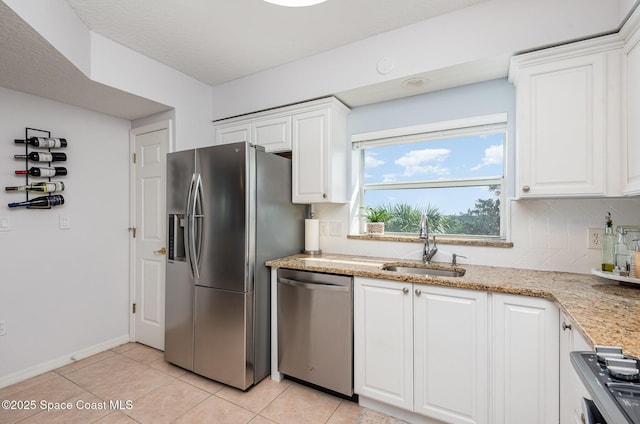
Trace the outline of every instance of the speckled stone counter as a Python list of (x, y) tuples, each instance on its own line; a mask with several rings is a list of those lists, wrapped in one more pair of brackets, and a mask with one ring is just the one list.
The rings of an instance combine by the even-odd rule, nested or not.
[[(622, 346), (625, 353), (640, 357), (640, 287), (620, 285), (616, 282), (591, 275), (557, 272), (552, 272), (461, 264), (466, 273), (461, 277), (438, 277), (381, 270), (384, 265), (394, 264), (414, 266), (421, 266), (421, 262), (395, 259), (328, 254), (313, 256), (301, 254), (266, 262), (268, 266), (400, 281), (505, 293), (545, 298), (554, 301), (572, 319), (588, 342), (595, 344)], [(434, 263), (431, 267), (449, 269), (451, 265)]]

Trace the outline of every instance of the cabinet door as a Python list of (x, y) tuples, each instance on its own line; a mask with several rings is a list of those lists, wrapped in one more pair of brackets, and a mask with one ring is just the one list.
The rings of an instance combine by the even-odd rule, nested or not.
[(488, 360), (487, 292), (417, 285), (414, 288), (414, 312), (415, 316), (414, 329), (414, 381), (415, 412), (450, 423), (488, 423), (488, 395), (489, 387)]
[(570, 352), (575, 351), (587, 351), (592, 349), (587, 343), (576, 328), (574, 323), (563, 313), (560, 314), (560, 356), (559, 360), (560, 368), (560, 422), (570, 424), (582, 424), (582, 398), (591, 398), (572, 365), (570, 359)]
[(636, 195), (640, 194), (640, 119), (637, 118), (640, 116), (640, 31), (637, 31), (631, 38), (625, 47), (624, 54), (624, 75), (625, 73), (623, 95), (626, 96), (624, 108), (626, 117), (623, 130), (625, 143), (623, 150), (624, 156), (624, 194), (629, 195)]
[(517, 151), (518, 195), (522, 197), (535, 197), (605, 195), (605, 103), (605, 92), (606, 82), (604, 54), (590, 54), (523, 68), (517, 88)]
[(408, 410), (413, 408), (413, 318), (411, 284), (363, 278), (355, 278), (354, 302), (354, 376), (355, 392), (360, 395)]
[(291, 116), (284, 116), (275, 118), (260, 120), (252, 123), (252, 139), (254, 144), (265, 147), (265, 151), (270, 152), (276, 152), (291, 151)]
[(250, 136), (250, 129), (251, 125), (248, 123), (241, 124), (225, 125), (215, 128), (215, 144), (217, 145), (234, 143), (239, 142), (251, 141)]
[(493, 311), (493, 359), (492, 363), (494, 384), (494, 416), (491, 422), (497, 424), (526, 424), (555, 423), (559, 422), (559, 332), (558, 328), (559, 314), (557, 306), (549, 301), (531, 297), (498, 294), (494, 294), (492, 303)]
[(294, 115), (292, 119), (293, 130), (292, 149), (292, 167), (293, 203), (317, 203), (326, 202), (330, 199), (329, 186), (329, 157), (330, 153), (329, 112), (327, 108)]

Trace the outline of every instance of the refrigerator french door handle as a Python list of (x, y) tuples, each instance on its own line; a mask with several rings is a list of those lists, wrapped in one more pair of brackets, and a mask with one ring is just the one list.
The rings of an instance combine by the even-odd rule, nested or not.
[[(196, 279), (199, 279), (199, 275), (201, 260), (201, 250), (202, 252), (204, 217), (203, 208), (203, 196), (202, 179), (200, 174), (197, 174), (195, 185), (194, 194), (193, 215), (192, 215), (194, 224), (196, 219), (201, 219), (199, 225), (195, 226), (192, 232), (193, 261), (194, 273), (196, 275)], [(195, 233), (197, 228), (198, 234)]]
[(192, 176), (188, 192), (186, 212), (186, 227), (184, 234), (185, 255), (188, 263), (192, 279), (196, 279), (196, 274), (194, 270), (193, 259), (193, 254), (191, 248), (193, 241), (193, 236), (192, 236), (194, 224), (193, 210), (195, 202), (194, 193), (196, 182), (196, 176), (195, 172)]

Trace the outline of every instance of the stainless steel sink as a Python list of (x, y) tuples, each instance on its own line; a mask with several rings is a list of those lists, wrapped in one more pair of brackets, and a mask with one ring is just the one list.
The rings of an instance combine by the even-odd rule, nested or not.
[(421, 267), (406, 266), (392, 265), (385, 265), (381, 270), (391, 271), (400, 273), (404, 273), (426, 275), (448, 277), (461, 277), (465, 275), (465, 270), (459, 268), (450, 270), (446, 269), (440, 269)]

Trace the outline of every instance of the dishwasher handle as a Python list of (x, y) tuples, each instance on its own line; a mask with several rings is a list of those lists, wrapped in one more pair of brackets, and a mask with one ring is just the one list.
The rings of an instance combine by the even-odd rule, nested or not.
[(336, 285), (332, 284), (322, 283), (316, 283), (299, 281), (286, 278), (278, 277), (278, 283), (284, 284), (295, 287), (300, 287), (312, 290), (320, 290), (340, 292), (350, 292), (351, 288), (347, 286)]

